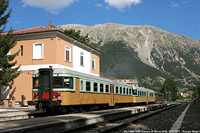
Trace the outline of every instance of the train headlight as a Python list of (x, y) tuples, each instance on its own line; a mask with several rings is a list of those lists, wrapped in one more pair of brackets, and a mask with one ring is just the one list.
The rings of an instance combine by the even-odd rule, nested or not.
[(56, 92), (55, 97), (61, 96), (60, 95), (61, 93), (60, 92)]
[(39, 93), (38, 92), (34, 92), (34, 99), (37, 99), (39, 95)]

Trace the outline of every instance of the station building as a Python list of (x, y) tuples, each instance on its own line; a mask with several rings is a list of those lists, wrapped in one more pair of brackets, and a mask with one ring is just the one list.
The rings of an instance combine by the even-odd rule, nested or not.
[(12, 48), (9, 54), (16, 53), (19, 49), (20, 51), (19, 55), (14, 59), (18, 61), (17, 62), (16, 66), (20, 66), (20, 74), (9, 87), (1, 87), (0, 96), (1, 100), (4, 99), (9, 99), (9, 97), (14, 96), (17, 102), (21, 100), (21, 95), (24, 95), (28, 101), (32, 100), (32, 85), (33, 87), (32, 78), (32, 73), (36, 70), (40, 68), (50, 68), (48, 67), (57, 68), (63, 68), (97, 76), (101, 75), (100, 74), (100, 56), (101, 52), (98, 50), (86, 44), (84, 44), (72, 38), (60, 31), (54, 28), (43, 26), (38, 27), (16, 31), (13, 32), (16, 38), (16, 47)]

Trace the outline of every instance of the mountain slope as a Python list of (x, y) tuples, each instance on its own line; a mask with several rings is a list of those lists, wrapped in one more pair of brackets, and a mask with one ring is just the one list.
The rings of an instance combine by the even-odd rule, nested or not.
[[(111, 60), (109, 65), (104, 64), (106, 63), (101, 63), (101, 70), (102, 75), (109, 77), (116, 78), (122, 77), (127, 78), (137, 77), (143, 85), (147, 82), (150, 84), (160, 77), (164, 77), (163, 75), (172, 75), (176, 79), (178, 84), (180, 88), (184, 87), (187, 88), (193, 86), (194, 82), (200, 78), (200, 41), (195, 39), (190, 38), (182, 35), (171, 33), (155, 27), (146, 25), (142, 26), (138, 26), (124, 25), (112, 23), (105, 24), (101, 24), (92, 26), (76, 25), (68, 25), (58, 26), (58, 28), (63, 29), (70, 29), (81, 30), (81, 33), (84, 35), (88, 34), (92, 42), (99, 44), (100, 48), (103, 52), (101, 58), (101, 62), (106, 62), (109, 53), (112, 53), (112, 58), (117, 60)], [(126, 56), (118, 56), (119, 51), (122, 49), (121, 44), (126, 49), (124, 52), (120, 52), (121, 55), (129, 53), (136, 59), (134, 61), (124, 57)], [(152, 71), (148, 72), (148, 70), (141, 69), (137, 69), (137, 65), (142, 66), (142, 64), (152, 70), (156, 70), (158, 72)], [(123, 74), (129, 69), (129, 75)], [(143, 70), (139, 73), (147, 73), (145, 74), (138, 74), (139, 70)], [(108, 66), (116, 66), (113, 68)], [(112, 47), (116, 49), (113, 51)], [(125, 57), (129, 57), (128, 55)], [(109, 49), (106, 48), (109, 47)], [(118, 73), (121, 72), (121, 74)]]

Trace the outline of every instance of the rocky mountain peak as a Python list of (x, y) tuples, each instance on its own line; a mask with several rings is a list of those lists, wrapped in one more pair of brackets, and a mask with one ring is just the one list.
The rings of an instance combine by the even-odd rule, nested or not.
[(70, 29), (81, 30), (81, 34), (85, 35), (88, 34), (92, 42), (98, 44), (102, 47), (107, 44), (111, 42), (117, 42), (121, 41), (125, 43), (129, 48), (133, 49), (133, 52), (137, 53), (138, 58), (144, 63), (159, 70), (176, 77), (175, 73), (178, 73), (180, 79), (192, 79), (190, 78), (199, 79), (200, 77), (200, 41), (186, 36), (172, 33), (166, 31), (156, 27), (148, 25), (125, 25), (113, 23), (106, 23), (104, 24), (99, 24), (91, 26), (86, 26), (77, 24), (73, 24), (65, 25), (58, 26), (59, 29)]

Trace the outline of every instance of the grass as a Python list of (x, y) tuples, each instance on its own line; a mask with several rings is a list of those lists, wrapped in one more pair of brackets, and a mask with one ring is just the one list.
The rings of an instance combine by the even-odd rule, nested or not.
[(186, 113), (186, 114), (182, 123), (181, 130), (188, 131), (193, 131), (191, 130), (196, 131), (200, 131), (200, 102), (196, 102), (196, 104), (192, 103), (191, 104), (187, 112)]

